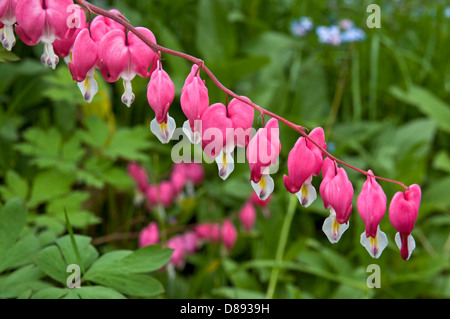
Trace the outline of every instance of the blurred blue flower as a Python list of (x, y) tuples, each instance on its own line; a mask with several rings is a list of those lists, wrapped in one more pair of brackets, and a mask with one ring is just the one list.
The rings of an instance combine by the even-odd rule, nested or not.
[(360, 29), (355, 27), (351, 27), (351, 28), (345, 31), (341, 34), (341, 42), (357, 42), (362, 41), (365, 39), (366, 35), (364, 31)]
[(450, 7), (446, 7), (444, 10), (444, 14), (446, 18), (450, 18)]
[(290, 29), (292, 35), (300, 37), (304, 36), (308, 31), (312, 30), (313, 26), (313, 24), (312, 20), (308, 17), (302, 17), (294, 21), (293, 19), (291, 22)]
[(317, 34), (319, 38), (319, 42), (338, 46), (341, 42), (341, 39), (339, 27), (335, 25), (333, 25), (329, 27), (323, 26), (318, 26), (316, 29), (316, 34)]

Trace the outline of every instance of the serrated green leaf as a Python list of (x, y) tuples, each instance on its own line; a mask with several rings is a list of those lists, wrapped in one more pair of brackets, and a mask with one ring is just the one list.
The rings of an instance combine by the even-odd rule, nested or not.
[(67, 279), (68, 275), (67, 270), (67, 266), (62, 256), (60, 251), (57, 246), (53, 245), (40, 251), (36, 258), (36, 263), (40, 270), (41, 270), (50, 277), (59, 282), (65, 286), (67, 283)]
[(3, 259), (14, 244), (19, 237), (20, 233), (25, 226), (26, 222), (27, 214), (27, 210), (23, 203), (22, 199), (16, 197), (11, 199), (4, 205), (0, 211), (0, 259)]
[(146, 161), (148, 156), (148, 155), (143, 152), (151, 147), (151, 142), (148, 140), (149, 136), (149, 129), (142, 127), (134, 127), (130, 129), (128, 128), (122, 128), (117, 131), (113, 136), (110, 142), (107, 146), (103, 151), (104, 154), (112, 159), (116, 159), (121, 158), (126, 159), (130, 161)]
[(18, 297), (22, 294), (29, 290), (36, 291), (47, 288), (51, 285), (46, 282), (41, 280), (45, 275), (41, 270), (34, 265), (30, 265), (20, 268), (9, 274), (1, 277), (0, 282), (0, 298), (11, 298)]
[(51, 287), (44, 289), (40, 290), (34, 294), (32, 295), (32, 299), (60, 299), (67, 295), (70, 291), (70, 289), (62, 288)]
[(48, 170), (38, 174), (33, 181), (31, 192), (31, 196), (28, 205), (33, 208), (36, 205), (61, 196), (65, 194), (70, 191), (72, 183), (74, 182), (74, 176), (70, 174), (66, 174), (53, 170)]
[[(82, 269), (88, 269), (92, 264), (98, 257), (98, 253), (96, 249), (90, 244), (92, 239), (87, 236), (77, 235), (73, 235), (77, 245), (81, 260), (80, 259)], [(79, 261), (69, 235), (59, 238), (56, 242), (63, 256), (66, 265), (73, 264), (78, 264)]]
[(40, 248), (40, 244), (38, 239), (33, 233), (29, 233), (23, 237), (18, 240), (11, 248), (5, 251), (0, 260), (0, 273), (4, 270), (12, 267), (16, 267), (32, 262), (34, 256)]
[(115, 290), (107, 287), (99, 286), (91, 286), (87, 287), (80, 287), (77, 291), (77, 292), (82, 299), (127, 299), (122, 294)]
[(6, 201), (16, 196), (21, 197), (24, 201), (27, 197), (29, 188), (27, 181), (21, 177), (18, 173), (12, 170), (8, 170), (5, 177), (5, 186), (0, 186), (0, 193), (3, 199)]

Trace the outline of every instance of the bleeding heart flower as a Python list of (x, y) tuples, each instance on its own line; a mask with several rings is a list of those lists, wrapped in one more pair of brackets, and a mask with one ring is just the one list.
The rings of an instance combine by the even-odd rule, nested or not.
[[(149, 47), (133, 33), (127, 33), (121, 30), (113, 29), (107, 33), (100, 41), (98, 54), (99, 60), (99, 68), (104, 78), (109, 82), (116, 82), (120, 76), (123, 80), (125, 92), (122, 96), (122, 102), (129, 107), (134, 100), (135, 97), (132, 91), (132, 87), (131, 82), (137, 74), (147, 79), (151, 74), (150, 67), (158, 57), (150, 47)], [(156, 40), (152, 32), (145, 28), (140, 27), (135, 28), (152, 42), (156, 43)]]
[(338, 168), (334, 162), (327, 157), (324, 161), (322, 170), (323, 178), (320, 188), (320, 192), (326, 209), (330, 207), (330, 215), (324, 222), (322, 229), (332, 244), (338, 242), (341, 236), (349, 226), (349, 218), (352, 211), (352, 201), (354, 192), (353, 187), (347, 175), (346, 171), (342, 168)]
[[(93, 41), (99, 44), (100, 42), (106, 34), (113, 30), (120, 30), (126, 32), (125, 27), (117, 22), (111, 19), (101, 15), (97, 15), (92, 21), (90, 25), (91, 37)], [(122, 15), (117, 9), (113, 9), (108, 12), (115, 14), (120, 17), (122, 17)]]
[(183, 131), (189, 139), (191, 143), (196, 144), (200, 143), (201, 139), (201, 119), (203, 112), (209, 107), (209, 101), (208, 90), (205, 85), (205, 81), (200, 78), (198, 66), (194, 64), (191, 69), (191, 71), (185, 81), (180, 98), (180, 102), (182, 109), (188, 120), (183, 123)]
[(148, 185), (146, 193), (147, 198), (152, 205), (157, 206), (162, 205), (163, 207), (167, 207), (171, 205), (176, 195), (175, 189), (170, 181), (164, 181), (157, 185)]
[(96, 66), (97, 68), (98, 56), (98, 46), (91, 38), (89, 30), (86, 28), (80, 31), (74, 43), (72, 54), (72, 61), (68, 63), (68, 66), (73, 78), (73, 80), (78, 82), (78, 86), (86, 102), (90, 103), (98, 91), (98, 84), (94, 77)]
[(237, 231), (233, 223), (227, 219), (223, 222), (222, 229), (222, 239), (224, 243), (227, 250), (231, 250), (235, 243), (237, 239)]
[(233, 123), (227, 115), (227, 108), (221, 103), (215, 103), (205, 110), (202, 116), (202, 147), (206, 155), (211, 158), (214, 158), (218, 166), (219, 176), (224, 180), (229, 176), (234, 169), (234, 160), (232, 155), (233, 151), (233, 144), (232, 140), (233, 134)]
[(17, 0), (0, 0), (0, 39), (4, 48), (10, 52), (12, 48), (15, 45), (16, 41), (14, 34), (14, 24), (16, 23), (15, 10), (17, 4)]
[(151, 131), (153, 132), (162, 143), (168, 143), (171, 139), (176, 126), (175, 120), (169, 116), (168, 111), (170, 106), (173, 101), (175, 94), (175, 86), (167, 73), (162, 68), (159, 60), (157, 63), (157, 67), (152, 74), (148, 85), (147, 94), (147, 98), (150, 106), (155, 112), (155, 118), (151, 121), (150, 126)]
[(185, 250), (183, 238), (180, 236), (173, 236), (167, 243), (167, 247), (172, 249), (174, 250), (170, 259), (169, 263), (173, 264), (176, 267), (181, 268), (184, 266), (185, 260)]
[(409, 259), (413, 250), (415, 249), (415, 241), (411, 234), (414, 227), (414, 224), (417, 218), (421, 200), (421, 189), (419, 185), (413, 184), (404, 192), (397, 192), (394, 196), (389, 207), (389, 218), (392, 225), (398, 232), (395, 237), (395, 241), (401, 252), (401, 257), (405, 260)]
[(139, 247), (143, 247), (145, 246), (157, 244), (159, 241), (159, 231), (158, 226), (156, 222), (152, 222), (140, 232), (139, 237)]
[(64, 39), (68, 29), (67, 22), (69, 15), (67, 8), (73, 4), (73, 0), (22, 0), (17, 2), (15, 13), (17, 21), (15, 29), (17, 34), (26, 45), (33, 46), (40, 42), (44, 43), (44, 53), (41, 57), (41, 62), (45, 65), (55, 69), (59, 61), (58, 56), (54, 53), (53, 44), (56, 39)]
[(239, 213), (239, 218), (244, 227), (245, 230), (248, 231), (252, 228), (256, 218), (256, 211), (251, 201), (247, 201), (241, 209)]
[(53, 44), (54, 51), (60, 58), (64, 58), (67, 64), (72, 61), (71, 53), (76, 39), (79, 33), (88, 26), (86, 20), (86, 16), (83, 10), (79, 5), (74, 4), (67, 8), (72, 10), (74, 17), (72, 21), (68, 22), (70, 26), (65, 35), (63, 39), (56, 39)]
[[(314, 187), (311, 183), (313, 176), (319, 175), (323, 161), (323, 153), (319, 148), (310, 141), (303, 137), (300, 137), (289, 154), (288, 159), (288, 167), (289, 177), (284, 174), (283, 181), (286, 188), (289, 192), (297, 195), (302, 206), (307, 207), (317, 198), (317, 193)], [(326, 145), (324, 139), (324, 134), (323, 129), (319, 127), (314, 129), (309, 135), (312, 139), (326, 150)]]
[(219, 224), (213, 223), (203, 223), (201, 224), (196, 226), (195, 229), (195, 233), (199, 239), (208, 240), (212, 242), (218, 242), (220, 239), (221, 229)]
[[(234, 97), (230, 102), (227, 108), (228, 110), (228, 116), (231, 120), (233, 124), (234, 132), (234, 145), (241, 147), (246, 147), (248, 144), (252, 136), (252, 127), (254, 119), (254, 111), (253, 107), (246, 103)], [(247, 97), (242, 96), (241, 98), (245, 100), (251, 102)]]
[(260, 128), (255, 135), (250, 141), (247, 148), (247, 159), (249, 163), (251, 176), (250, 180), (253, 188), (260, 199), (263, 200), (267, 199), (274, 190), (274, 182), (269, 173), (269, 166), (275, 165), (281, 150), (281, 144), (279, 138), (279, 131), (278, 122), (274, 117), (267, 122), (264, 128)]
[(365, 231), (361, 235), (361, 243), (368, 251), (373, 258), (378, 258), (387, 245), (388, 242), (386, 234), (380, 230), (379, 224), (385, 213), (387, 200), (383, 190), (374, 177), (373, 172), (369, 170), (366, 182), (364, 183), (360, 194), (357, 199), (357, 208), (359, 213), (365, 224)]

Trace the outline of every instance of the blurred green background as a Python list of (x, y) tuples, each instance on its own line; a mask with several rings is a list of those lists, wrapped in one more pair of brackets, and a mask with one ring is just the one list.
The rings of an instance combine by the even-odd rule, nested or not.
[[(449, 50), (450, 15), (446, 13), (449, 1), (379, 1), (211, 0), (143, 1), (91, 1), (106, 9), (117, 8), (135, 25), (151, 29), (159, 44), (201, 58), (223, 84), (261, 106), (307, 128), (324, 127), (329, 150), (339, 158), (364, 170), (372, 169), (376, 175), (398, 180), (408, 185), (415, 183), (422, 186), (422, 203), (413, 233), (417, 246), (409, 261), (403, 261), (393, 239), (396, 232), (389, 222), (387, 211), (380, 225), (388, 235), (389, 245), (379, 259), (372, 259), (359, 241), (364, 225), (356, 210), (356, 198), (365, 179), (358, 173), (347, 170), (355, 189), (354, 208), (349, 228), (337, 244), (330, 244), (321, 230), (322, 222), (328, 215), (320, 198), (307, 210), (296, 204), (292, 223), (284, 229), (291, 194), (284, 189), (281, 176), (287, 173), (287, 156), (299, 135), (288, 127), (280, 126), (282, 147), (279, 171), (273, 175), (276, 186), (270, 206), (271, 217), (263, 217), (261, 210), (251, 233), (239, 231), (238, 242), (228, 255), (217, 245), (209, 245), (187, 259), (186, 267), (171, 276), (164, 272), (155, 274), (166, 289), (160, 298), (394, 298), (450, 298), (450, 105), (450, 78)], [(60, 63), (55, 71), (42, 67), (39, 61), (42, 47), (28, 47), (18, 41), (13, 51), (19, 60), (0, 64), (0, 204), (17, 195), (25, 200), (28, 211), (27, 226), (55, 238), (67, 232), (63, 206), (67, 211), (76, 233), (91, 236), (96, 247), (101, 252), (137, 248), (137, 233), (156, 216), (133, 205), (134, 185), (125, 168), (128, 162), (137, 161), (147, 168), (152, 184), (166, 179), (172, 166), (169, 156), (174, 143), (163, 145), (150, 133), (149, 124), (154, 115), (146, 99), (147, 79), (137, 78), (132, 82), (136, 100), (129, 109), (121, 103), (122, 83), (109, 84), (99, 79), (100, 90), (92, 104), (86, 105), (64, 62)], [(227, 181), (220, 180), (215, 163), (205, 165), (207, 178), (193, 196), (167, 209), (168, 216), (178, 218), (177, 227), (193, 222), (216, 221), (237, 214), (251, 193), (248, 164), (238, 164)], [(342, 19), (349, 19), (367, 35), (363, 41), (333, 46), (319, 41), (314, 29), (301, 37), (291, 34), (291, 21), (306, 16), (317, 26), (338, 24)], [(163, 66), (175, 83), (177, 96), (169, 111), (180, 127), (185, 120), (179, 104), (179, 93), (192, 64), (177, 57), (163, 55)], [(375, 263), (381, 268), (381, 288), (371, 289), (366, 286), (366, 267)], [(367, 29), (367, 5), (377, 2), (381, 9), (381, 28)], [(211, 103), (225, 102), (225, 95), (206, 78)], [(380, 182), (389, 200), (400, 188), (394, 184)], [(288, 236), (285, 248), (279, 246), (281, 236)], [(15, 60), (2, 50), (0, 59)], [(263, 125), (256, 113), (254, 127)], [(312, 181), (318, 190), (320, 177)]]

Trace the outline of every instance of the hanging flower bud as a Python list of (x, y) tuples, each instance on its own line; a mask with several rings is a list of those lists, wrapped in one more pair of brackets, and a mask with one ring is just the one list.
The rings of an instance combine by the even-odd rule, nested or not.
[(138, 190), (143, 193), (145, 193), (149, 185), (146, 170), (138, 164), (133, 162), (134, 163), (129, 163), (128, 167), (128, 171), (129, 175), (133, 178), (137, 185)]
[(151, 222), (148, 226), (141, 231), (139, 235), (139, 247), (144, 247), (144, 246), (157, 244), (159, 241), (159, 231), (158, 226), (156, 222)]
[[(230, 102), (227, 108), (228, 110), (228, 116), (231, 120), (233, 124), (234, 132), (234, 142), (233, 140), (235, 146), (243, 147), (247, 146), (252, 136), (252, 127), (254, 119), (254, 111), (253, 107), (246, 103), (234, 97)], [(242, 96), (243, 99), (250, 102), (250, 99)]]
[(6, 50), (11, 51), (12, 47), (15, 45), (16, 41), (14, 34), (14, 25), (16, 22), (15, 11), (17, 3), (17, 0), (2, 0), (0, 3), (0, 39), (3, 46)]
[(274, 182), (269, 173), (269, 165), (275, 165), (281, 150), (281, 144), (279, 138), (279, 132), (278, 121), (274, 118), (269, 120), (264, 128), (260, 128), (255, 135), (250, 141), (247, 148), (247, 159), (249, 163), (251, 176), (250, 178), (252, 186), (258, 196), (262, 200), (267, 199), (274, 190)]
[(183, 240), (181, 236), (173, 236), (167, 243), (167, 247), (172, 249), (174, 250), (170, 259), (169, 263), (173, 264), (174, 266), (178, 268), (182, 268), (184, 266), (185, 260), (185, 253), (184, 244)]
[(17, 2), (15, 12), (17, 23), (15, 29), (17, 34), (26, 45), (33, 46), (40, 42), (44, 43), (44, 52), (41, 57), (41, 61), (44, 65), (55, 69), (59, 61), (58, 56), (54, 53), (53, 44), (56, 39), (64, 39), (68, 29), (67, 22), (69, 15), (67, 8), (73, 4), (73, 0), (22, 0)]
[(252, 228), (256, 218), (256, 211), (251, 201), (247, 201), (241, 209), (239, 213), (239, 218), (244, 227), (245, 231), (249, 231)]
[[(132, 103), (135, 97), (132, 91), (132, 87), (131, 82), (137, 74), (146, 79), (151, 75), (150, 67), (156, 58), (156, 55), (150, 47), (148, 46), (132, 32), (127, 33), (118, 29), (113, 29), (107, 33), (100, 41), (98, 54), (99, 60), (99, 67), (102, 74), (106, 81), (111, 82), (117, 81), (119, 77), (123, 79), (123, 83), (125, 91), (122, 97), (122, 102), (129, 107)], [(156, 39), (151, 31), (145, 28), (137, 27), (136, 29), (151, 41), (156, 43)]]
[(150, 126), (151, 131), (153, 132), (162, 143), (168, 143), (171, 139), (176, 126), (175, 120), (169, 116), (168, 111), (170, 106), (173, 101), (175, 94), (175, 86), (167, 73), (163, 70), (158, 59), (157, 68), (153, 72), (148, 85), (147, 94), (147, 98), (150, 106), (155, 112), (155, 118), (151, 121)]
[[(314, 187), (311, 183), (313, 176), (317, 176), (319, 174), (322, 167), (323, 157), (322, 151), (315, 145), (304, 137), (300, 137), (289, 154), (288, 159), (288, 167), (289, 177), (284, 174), (283, 181), (286, 188), (289, 192), (297, 195), (302, 206), (307, 207), (317, 198), (317, 193)], [(314, 129), (309, 136), (322, 147), (326, 148), (323, 129), (319, 127)]]
[(323, 165), (323, 179), (321, 184), (320, 191), (326, 209), (330, 208), (330, 216), (325, 219), (322, 229), (332, 244), (338, 242), (340, 238), (349, 225), (348, 220), (352, 211), (352, 201), (354, 192), (353, 187), (347, 175), (346, 171), (342, 168), (338, 168), (334, 162), (328, 158), (326, 158)]
[(196, 232), (186, 232), (182, 237), (183, 242), (184, 250), (186, 253), (191, 254), (195, 252), (197, 250), (198, 246), (198, 239), (196, 234), (194, 233)]
[(88, 103), (90, 103), (98, 91), (98, 84), (94, 77), (96, 66), (97, 68), (98, 56), (98, 46), (91, 38), (89, 30), (85, 27), (78, 35), (74, 43), (72, 54), (72, 61), (68, 63), (68, 66), (73, 78), (73, 80), (78, 82), (78, 86), (83, 96), (84, 100)]
[(398, 232), (395, 237), (395, 241), (401, 252), (401, 257), (405, 260), (409, 259), (413, 250), (415, 249), (415, 241), (411, 234), (414, 227), (414, 224), (417, 218), (421, 200), (421, 189), (419, 185), (413, 184), (404, 192), (397, 192), (394, 196), (389, 207), (389, 218), (392, 225)]
[(201, 119), (203, 112), (209, 107), (209, 101), (208, 90), (205, 85), (204, 81), (200, 79), (198, 66), (194, 64), (191, 69), (191, 71), (186, 80), (181, 92), (180, 102), (182, 109), (188, 120), (183, 123), (183, 131), (189, 139), (191, 143), (196, 144), (200, 143), (201, 137)]
[(380, 230), (379, 224), (385, 213), (387, 200), (384, 191), (373, 176), (373, 172), (369, 170), (366, 182), (364, 183), (360, 194), (357, 199), (357, 208), (360, 215), (364, 222), (366, 231), (361, 234), (361, 243), (368, 251), (373, 258), (378, 258), (386, 247), (388, 242), (386, 234)]
[(231, 250), (235, 243), (237, 239), (237, 231), (233, 223), (227, 219), (228, 220), (225, 220), (222, 226), (222, 239), (224, 243), (227, 250)]
[(234, 169), (233, 149), (232, 145), (233, 129), (233, 124), (231, 120), (227, 115), (227, 108), (221, 103), (216, 103), (206, 109), (202, 116), (202, 146), (203, 150), (208, 157), (215, 159), (218, 166), (219, 175), (224, 181), (229, 176)]
[(195, 229), (195, 233), (198, 239), (207, 240), (213, 242), (218, 242), (220, 239), (221, 229), (219, 224), (213, 223), (203, 223), (201, 224), (196, 226)]
[(175, 189), (170, 181), (164, 181), (158, 185), (149, 185), (146, 192), (147, 198), (152, 205), (156, 206), (161, 205), (164, 207), (169, 207), (172, 203), (176, 195)]

